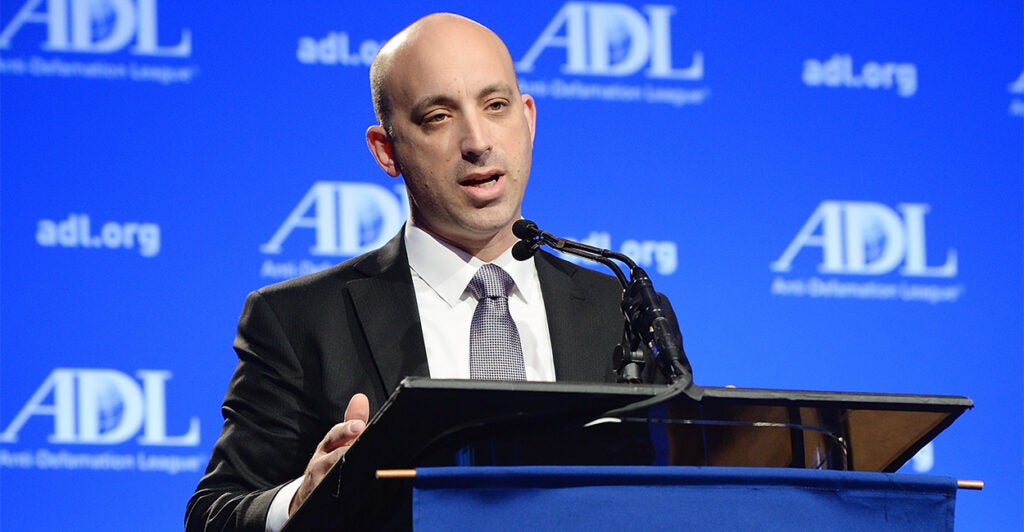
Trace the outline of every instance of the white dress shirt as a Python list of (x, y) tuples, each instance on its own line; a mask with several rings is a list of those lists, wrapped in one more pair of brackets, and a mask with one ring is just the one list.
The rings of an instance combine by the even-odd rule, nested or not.
[[(459, 249), (442, 242), (410, 223), (406, 227), (405, 238), (431, 378), (470, 379), (469, 348), (470, 325), (478, 302), (468, 288), (468, 284), (484, 262)], [(516, 283), (508, 297), (510, 312), (521, 337), (527, 381), (555, 381), (552, 349), (542, 293), (533, 257), (526, 261), (519, 261), (513, 258), (510, 249), (491, 262), (506, 271)]]
[[(468, 288), (470, 281), (484, 262), (457, 248), (441, 241), (416, 226), (410, 221), (406, 226), (404, 237), (422, 329), (431, 378), (469, 379), (469, 331), (477, 301)], [(555, 381), (555, 372), (547, 318), (539, 280), (533, 257), (524, 262), (513, 259), (510, 248), (492, 262), (506, 271), (516, 283), (508, 299), (509, 309), (520, 335), (523, 350), (526, 379), (532, 381)], [(266, 523), (266, 532), (279, 532), (287, 521), (290, 502), (301, 483), (301, 477), (285, 485), (276, 495), (269, 510)]]

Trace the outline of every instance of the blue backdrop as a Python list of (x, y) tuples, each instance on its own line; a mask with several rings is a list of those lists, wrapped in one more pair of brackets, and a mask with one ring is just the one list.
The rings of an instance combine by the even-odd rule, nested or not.
[(956, 522), (963, 528), (1018, 528), (1022, 522), (1022, 378), (1022, 216), (1024, 173), (1024, 5), (1015, 1), (957, 4), (813, 2), (520, 2), (500, 7), (471, 2), (405, 2), (400, 9), (345, 2), (194, 4), (149, 0), (13, 0), (0, 7), (0, 529), (176, 529), (220, 427), (219, 405), (235, 362), (230, 345), (244, 295), (257, 287), (324, 267), (374, 247), (395, 233), (407, 214), (401, 182), (383, 175), (365, 148), (363, 132), (373, 122), (367, 68), (380, 43), (422, 14), (445, 9), (475, 18), (506, 38), (524, 89), (538, 99), (538, 134), (525, 214), (550, 232), (626, 252), (643, 265), (677, 308), (698, 383), (747, 387), (969, 395), (977, 405), (904, 469), (987, 481), (984, 492), (959, 494)]

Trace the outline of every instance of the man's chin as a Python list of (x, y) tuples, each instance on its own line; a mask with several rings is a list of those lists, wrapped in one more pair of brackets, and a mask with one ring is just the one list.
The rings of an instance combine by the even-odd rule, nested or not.
[(515, 240), (511, 230), (512, 225), (519, 217), (514, 218), (491, 221), (474, 220), (460, 225), (457, 229), (449, 233), (454, 239), (458, 239), (460, 242), (476, 246), (500, 242), (506, 239), (511, 247)]

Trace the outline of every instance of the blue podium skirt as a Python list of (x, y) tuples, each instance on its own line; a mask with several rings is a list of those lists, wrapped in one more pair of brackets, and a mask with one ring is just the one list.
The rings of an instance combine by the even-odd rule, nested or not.
[(462, 467), (418, 469), (413, 491), (413, 525), (416, 530), (795, 530), (887, 531), (892, 530), (953, 530), (956, 487), (955, 479), (933, 476), (795, 469), (696, 467), (543, 467)]

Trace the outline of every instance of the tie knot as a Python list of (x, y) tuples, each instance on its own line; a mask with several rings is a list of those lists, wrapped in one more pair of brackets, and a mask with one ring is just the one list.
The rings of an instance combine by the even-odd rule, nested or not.
[(477, 299), (501, 297), (506, 299), (514, 283), (514, 282), (507, 272), (497, 265), (491, 264), (485, 264), (478, 271), (469, 283), (469, 288)]

